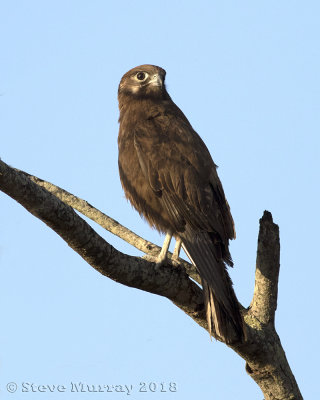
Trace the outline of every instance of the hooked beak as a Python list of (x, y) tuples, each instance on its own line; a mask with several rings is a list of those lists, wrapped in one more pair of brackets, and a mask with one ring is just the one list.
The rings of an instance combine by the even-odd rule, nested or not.
[(162, 87), (161, 86), (163, 85), (162, 78), (159, 74), (155, 74), (149, 82), (148, 84), (154, 86)]

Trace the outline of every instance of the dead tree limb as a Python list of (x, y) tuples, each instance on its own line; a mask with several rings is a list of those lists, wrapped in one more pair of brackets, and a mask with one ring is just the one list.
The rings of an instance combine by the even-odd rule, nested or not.
[[(208, 330), (204, 309), (202, 290), (190, 277), (198, 281), (198, 274), (190, 264), (181, 259), (181, 267), (175, 267), (170, 264), (158, 267), (153, 262), (142, 258), (129, 256), (118, 251), (93, 230), (74, 210), (75, 209), (152, 257), (156, 256), (160, 248), (138, 236), (90, 205), (86, 202), (50, 183), (13, 168), (0, 161), (0, 190), (18, 202), (26, 209), (53, 229), (65, 242), (94, 268), (107, 277), (125, 285), (166, 297), (204, 328)], [(284, 400), (303, 399), (287, 360), (274, 324), (277, 299), (280, 256), (279, 227), (273, 223), (271, 213), (265, 211), (260, 221), (254, 295), (250, 306), (246, 309), (242, 307), (242, 313), (246, 324), (247, 336), (245, 343), (235, 343), (229, 346), (246, 361), (246, 370), (259, 386), (267, 400)]]

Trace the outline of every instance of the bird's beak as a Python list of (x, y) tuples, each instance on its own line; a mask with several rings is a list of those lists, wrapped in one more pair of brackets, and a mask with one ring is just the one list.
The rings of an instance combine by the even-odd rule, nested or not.
[(159, 74), (155, 74), (149, 82), (149, 85), (155, 86), (159, 86), (161, 87), (163, 85), (162, 78)]

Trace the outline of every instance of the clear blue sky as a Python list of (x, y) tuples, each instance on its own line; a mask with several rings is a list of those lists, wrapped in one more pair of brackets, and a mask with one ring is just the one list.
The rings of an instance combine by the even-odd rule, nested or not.
[[(50, 181), (85, 199), (142, 236), (159, 244), (163, 239), (148, 227), (124, 199), (117, 171), (117, 137), (118, 131), (117, 86), (122, 75), (130, 68), (145, 63), (160, 65), (167, 70), (168, 91), (206, 143), (216, 163), (236, 223), (237, 237), (231, 248), (235, 266), (231, 273), (239, 300), (249, 306), (253, 292), (258, 222), (265, 208), (271, 211), (281, 233), (281, 266), (276, 326), (289, 361), (305, 398), (319, 398), (318, 376), (319, 288), (319, 107), (320, 87), (319, 20), (320, 6), (318, 1), (200, 1), (196, 4), (190, 1), (29, 1), (1, 1), (0, 6), (0, 112), (1, 158), (11, 165)], [(244, 370), (244, 361), (223, 345), (209, 340), (208, 334), (166, 299), (116, 284), (92, 269), (53, 232), (12, 200), (0, 193), (1, 242), (0, 247), (0, 395), (5, 399), (126, 398), (126, 394), (21, 393), (21, 382), (69, 385), (72, 381), (92, 384), (133, 385), (132, 399), (167, 399), (260, 399), (262, 393)], [(138, 393), (140, 382), (177, 382), (177, 393)], [(133, 255), (140, 254), (135, 249), (92, 224), (117, 249)], [(13, 381), (19, 385), (16, 394), (6, 392), (6, 384)]]

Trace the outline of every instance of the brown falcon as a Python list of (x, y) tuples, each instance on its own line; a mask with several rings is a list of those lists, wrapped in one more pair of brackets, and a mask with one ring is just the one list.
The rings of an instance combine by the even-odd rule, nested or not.
[(209, 330), (215, 337), (228, 343), (243, 339), (243, 322), (240, 314), (239, 306), (225, 265), (233, 266), (228, 247), (230, 239), (235, 239), (234, 224), (215, 165), (206, 146), (183, 113), (172, 100), (166, 90), (165, 83), (165, 69), (152, 65), (143, 65), (132, 69), (123, 76), (119, 86), (118, 95), (120, 114), (120, 125), (118, 141), (119, 151), (119, 172), (122, 185), (127, 198), (138, 212), (156, 229), (167, 234), (164, 246), (157, 261), (164, 262), (171, 237), (175, 237), (178, 244), (181, 243), (187, 255), (196, 267), (202, 280)]

